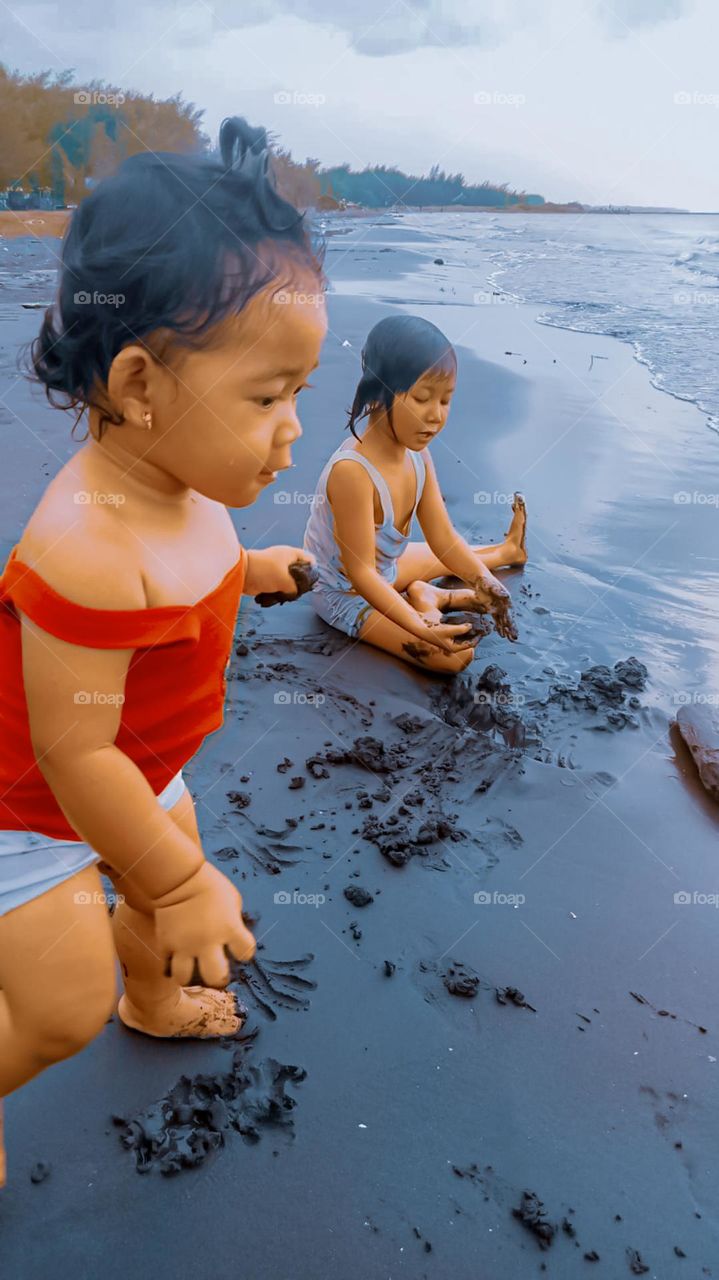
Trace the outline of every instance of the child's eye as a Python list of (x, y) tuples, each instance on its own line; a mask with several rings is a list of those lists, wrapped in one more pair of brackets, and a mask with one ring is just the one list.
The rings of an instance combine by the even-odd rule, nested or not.
[(260, 403), (263, 408), (268, 408), (272, 406), (275, 401), (275, 397), (263, 397), (260, 399)]

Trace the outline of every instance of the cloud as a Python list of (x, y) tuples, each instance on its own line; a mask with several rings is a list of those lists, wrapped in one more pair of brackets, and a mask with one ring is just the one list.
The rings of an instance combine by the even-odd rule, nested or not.
[[(383, 57), (425, 47), (495, 46), (541, 11), (541, 0), (244, 0), (239, 4), (235, 0), (166, 0), (153, 8), (153, 17), (168, 29), (168, 41), (172, 46), (197, 41), (199, 45), (221, 33), (277, 22), (288, 17), (344, 34), (355, 51), (370, 57)], [(95, 0), (63, 0), (50, 3), (34, 0), (12, 0), (16, 12), (38, 34), (57, 30), (59, 24), (83, 30), (106, 30), (142, 11), (140, 0), (106, 0), (99, 6)]]
[(692, 0), (597, 0), (596, 9), (597, 15), (610, 34), (621, 37), (629, 35), (634, 29), (655, 26), (661, 23), (675, 21), (687, 15), (692, 7)]

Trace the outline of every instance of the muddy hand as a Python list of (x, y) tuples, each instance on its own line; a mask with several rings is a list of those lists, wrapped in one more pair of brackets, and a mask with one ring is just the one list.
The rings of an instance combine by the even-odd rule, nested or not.
[(478, 609), (483, 612), (489, 612), (493, 616), (496, 630), (504, 638), (514, 641), (518, 638), (517, 628), (511, 615), (511, 596), (501, 582), (491, 574), (485, 578), (481, 578), (472, 584), (477, 602)]
[(258, 604), (262, 607), (269, 607), (276, 604), (281, 604), (298, 599), (302, 595), (311, 590), (318, 577), (318, 572), (315, 566), (308, 560), (298, 558), (286, 568), (297, 589), (291, 592), (276, 591), (272, 592), (262, 592), (255, 597)]
[(426, 622), (425, 625), (427, 629), (427, 639), (429, 643), (449, 653), (453, 653), (466, 648), (474, 648), (479, 637), (471, 633), (472, 629), (471, 623), (454, 624)]

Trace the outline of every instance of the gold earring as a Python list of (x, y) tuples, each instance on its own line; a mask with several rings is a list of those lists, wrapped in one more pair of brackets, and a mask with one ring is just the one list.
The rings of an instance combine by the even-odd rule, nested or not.
[(145, 411), (142, 416), (145, 424), (146, 429), (152, 429), (152, 415), (150, 411)]

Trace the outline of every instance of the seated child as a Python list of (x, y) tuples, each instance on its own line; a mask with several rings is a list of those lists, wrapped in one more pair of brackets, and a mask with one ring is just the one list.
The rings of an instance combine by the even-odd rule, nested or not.
[[(193, 801), (181, 773), (208, 734), (222, 725), (226, 673), (241, 594), (297, 597), (291, 568), (308, 559), (298, 547), (245, 551), (226, 507), (248, 507), (291, 462), (291, 446), (301, 433), (295, 398), (317, 360), (326, 329), (323, 267), (302, 217), (273, 187), (265, 132), (234, 116), (220, 126), (220, 159), (146, 151), (132, 156), (92, 191), (73, 213), (63, 244), (58, 296), (31, 348), (32, 370), (57, 408), (89, 409), (89, 439), (48, 485), (0, 577), (0, 1098), (81, 1048), (102, 1031), (115, 1004), (115, 949), (125, 982), (117, 1013), (124, 1024), (154, 1037), (213, 1037), (239, 1031), (244, 1011), (229, 991), (229, 959), (250, 960), (256, 949), (235, 884), (204, 857)], [(112, 878), (120, 904), (110, 918), (98, 869)], [(5, 1176), (0, 1132), (0, 1185)]]
[[(443, 500), (428, 446), (445, 427), (456, 379), (457, 363), (453, 346), (435, 325), (419, 317), (402, 314), (380, 320), (369, 333), (362, 354), (362, 374), (347, 422), (356, 441), (343, 443), (331, 456), (321, 473), (305, 533), (304, 548), (316, 558), (317, 579), (310, 597), (318, 614), (337, 629), (385, 650), (427, 671), (457, 673), (472, 661), (477, 636), (469, 637), (471, 623), (447, 625), (441, 616), (447, 611), (475, 611), (492, 614), (498, 633), (511, 640), (517, 639), (509, 611), (510, 595), (489, 569), (524, 564), (526, 515), (523, 497), (515, 493), (511, 525), (502, 544), (470, 547), (452, 525)], [(448, 590), (431, 584), (432, 580), (448, 575), (466, 582), (464, 589)], [(427, 542), (409, 542), (409, 530), (415, 513)], [(369, 418), (361, 438), (354, 429), (358, 419)]]

